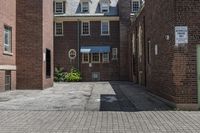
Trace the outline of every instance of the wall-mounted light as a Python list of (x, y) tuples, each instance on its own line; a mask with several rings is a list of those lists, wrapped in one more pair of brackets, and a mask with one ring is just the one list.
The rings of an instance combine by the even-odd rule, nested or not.
[(170, 39), (170, 36), (169, 35), (165, 35), (165, 39), (168, 40)]

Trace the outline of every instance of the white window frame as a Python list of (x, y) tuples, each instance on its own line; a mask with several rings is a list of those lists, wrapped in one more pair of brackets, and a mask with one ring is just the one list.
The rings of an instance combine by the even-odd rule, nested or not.
[[(92, 53), (91, 56), (91, 62), (94, 63), (100, 63), (101, 62), (101, 58), (100, 53)], [(98, 54), (99, 56), (99, 61), (93, 61), (93, 56), (94, 54)]]
[[(89, 53), (82, 53), (82, 63), (89, 63), (90, 57)], [(85, 55), (87, 55), (88, 58), (87, 61), (84, 60), (85, 58), (84, 59)]]
[[(108, 3), (104, 2), (102, 2), (100, 8), (101, 6), (101, 13), (109, 13), (110, 11), (110, 5)], [(106, 12), (102, 11), (104, 10), (108, 10)]]
[[(54, 27), (55, 31), (55, 36), (63, 36), (64, 35), (63, 31), (64, 33), (63, 26), (63, 22), (55, 22), (55, 29)], [(62, 29), (62, 34), (57, 34), (57, 24), (62, 24), (62, 28), (61, 31)]]
[(102, 53), (102, 59), (103, 63), (109, 63), (110, 61), (110, 56), (109, 58), (110, 54), (108, 53)]
[[(84, 36), (90, 36), (90, 21), (82, 21), (81, 24), (81, 35)], [(88, 34), (84, 34), (83, 29), (83, 23), (88, 23)]]
[[(108, 21), (101, 21), (101, 35), (104, 36), (109, 36), (110, 34), (110, 22)], [(108, 33), (107, 34), (103, 33), (103, 23), (107, 23), (108, 25)]]
[(118, 60), (118, 48), (112, 48), (112, 60)]
[[(3, 38), (4, 44), (3, 42), (4, 46), (4, 53), (7, 54), (5, 53), (12, 54), (12, 27), (6, 26), (4, 26), (4, 33)], [(7, 42), (8, 42), (6, 45), (5, 40), (5, 35), (6, 33), (8, 37), (7, 40), (8, 38)], [(6, 50), (6, 46), (8, 49), (9, 50)]]
[[(56, 14), (60, 14), (64, 13), (64, 6), (63, 1), (59, 1), (55, 2), (55, 12)], [(57, 8), (56, 4), (59, 4), (57, 3), (61, 4), (62, 2), (62, 12), (57, 12)]]
[[(140, 0), (132, 0), (131, 7), (133, 13), (134, 13), (138, 12), (140, 7), (141, 7), (140, 2)], [(138, 2), (139, 6), (138, 4), (139, 7), (137, 11), (134, 10), (133, 6), (134, 2)]]
[[(86, 1), (82, 2), (81, 3), (81, 12), (84, 13), (89, 13), (90, 11), (89, 6), (89, 2), (84, 2)], [(88, 11), (86, 12), (84, 12), (83, 8), (86, 8), (84, 7), (88, 8)], [(88, 7), (84, 6), (84, 4), (82, 3), (87, 3)]]

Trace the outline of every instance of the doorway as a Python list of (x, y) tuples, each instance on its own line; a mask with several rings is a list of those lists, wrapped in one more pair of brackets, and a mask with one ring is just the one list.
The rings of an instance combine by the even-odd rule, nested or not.
[(10, 91), (11, 89), (11, 71), (5, 71), (5, 91)]

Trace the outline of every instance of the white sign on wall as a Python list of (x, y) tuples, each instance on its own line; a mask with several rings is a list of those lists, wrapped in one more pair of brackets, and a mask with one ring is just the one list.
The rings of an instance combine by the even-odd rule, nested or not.
[(175, 41), (176, 45), (181, 44), (187, 44), (188, 42), (188, 27), (186, 26), (176, 26), (175, 29)]

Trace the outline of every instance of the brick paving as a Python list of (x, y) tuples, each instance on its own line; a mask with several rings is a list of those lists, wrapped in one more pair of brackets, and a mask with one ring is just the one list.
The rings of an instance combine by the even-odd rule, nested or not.
[(200, 113), (198, 112), (159, 111), (153, 111), (131, 112), (107, 112), (69, 111), (0, 111), (0, 133), (167, 133), (165, 132), (174, 133), (196, 133), (200, 132)]

